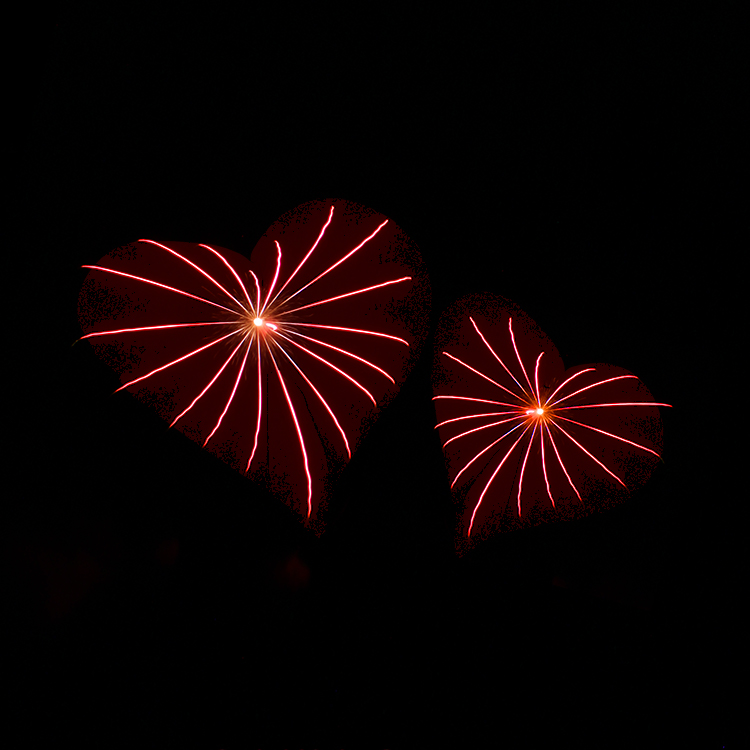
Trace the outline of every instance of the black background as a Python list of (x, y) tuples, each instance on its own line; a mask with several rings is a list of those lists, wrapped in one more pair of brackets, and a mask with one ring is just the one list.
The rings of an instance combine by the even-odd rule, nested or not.
[[(34, 38), (23, 112), (28, 113), (22, 198), (30, 207), (26, 239), (9, 254), (16, 292), (8, 333), (20, 358), (10, 372), (8, 429), (12, 443), (5, 549), (10, 568), (10, 650), (16, 709), (27, 738), (75, 739), (78, 745), (205, 748), (478, 746), (545, 747), (553, 740), (608, 747), (729, 747), (739, 699), (732, 683), (737, 607), (727, 561), (735, 500), (702, 447), (715, 439), (704, 418), (729, 380), (711, 342), (726, 312), (715, 296), (727, 247), (720, 238), (733, 204), (725, 186), (733, 157), (734, 46), (724, 38), (732, 18), (554, 11), (488, 18), (469, 10), (411, 16), (379, 6), (355, 12), (333, 6), (232, 16), (206, 12), (170, 17), (66, 12), (47, 21)], [(556, 344), (566, 363), (607, 362), (630, 369), (664, 402), (664, 463), (627, 505), (583, 520), (500, 536), (461, 560), (453, 552), (453, 510), (431, 400), (432, 340), (396, 400), (383, 413), (342, 476), (328, 532), (316, 539), (283, 506), (165, 424), (125, 393), (111, 395), (120, 382), (79, 338), (75, 304), (87, 263), (136, 238), (214, 243), (247, 254), (276, 216), (305, 201), (329, 196), (358, 201), (390, 217), (420, 245), (433, 287), (432, 330), (442, 310), (461, 295), (484, 290), (507, 296), (529, 313)]]

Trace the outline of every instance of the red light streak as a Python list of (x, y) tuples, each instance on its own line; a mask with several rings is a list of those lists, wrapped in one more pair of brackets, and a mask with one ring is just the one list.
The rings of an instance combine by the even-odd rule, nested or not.
[[(241, 342), (240, 342), (206, 386), (195, 398), (186, 409), (185, 409), (170, 423), (170, 427), (174, 426), (178, 420), (179, 420), (192, 409), (195, 405), (206, 393), (219, 377), (229, 364), (235, 355), (248, 338), (249, 334), (246, 335)], [(252, 339), (246, 350), (249, 351), (252, 345)]]
[(174, 365), (184, 361), (193, 356), (212, 347), (230, 337), (237, 334), (237, 330), (232, 332), (201, 347), (192, 351), (185, 355), (169, 362), (164, 365), (154, 369), (144, 375), (127, 382), (120, 387), (115, 392), (119, 391), (144, 380), (157, 373), (161, 372)]
[(231, 309), (201, 297), (197, 296), (176, 288), (151, 280), (138, 276), (121, 272), (113, 269), (90, 265), (83, 265), (82, 268), (87, 268), (92, 270), (96, 270), (142, 282), (170, 291), (180, 294), (185, 296), (214, 306), (233, 314), (236, 312)]
[[(388, 219), (380, 224), (374, 232), (363, 240), (362, 242), (342, 258), (301, 288), (296, 292), (289, 296), (289, 300), (305, 290), (314, 283), (322, 278), (350, 257), (357, 251), (363, 247), (368, 241), (377, 235), (380, 231), (388, 222)], [(396, 283), (398, 282), (385, 282), (387, 283)], [(355, 294), (359, 292), (353, 292), (350, 294)]]
[(296, 322), (295, 327), (309, 327), (320, 328), (330, 330), (336, 330), (360, 333), (370, 335), (377, 337), (387, 338), (392, 340), (397, 341), (409, 346), (408, 342), (401, 338), (383, 333), (366, 330), (337, 326), (315, 325), (317, 324), (302, 323)]
[[(219, 428), (233, 400), (244, 371), (250, 351), (252, 347), (252, 339), (250, 345), (246, 349), (241, 365), (239, 369), (229, 398), (216, 424), (210, 434), (208, 435), (203, 443), (204, 448)], [(256, 433), (256, 445), (257, 443), (257, 431)]]
[(405, 281), (410, 281), (411, 277), (406, 276), (398, 279), (392, 280), (368, 287), (319, 301), (288, 311), (289, 313), (293, 313), (316, 306), (324, 304), (356, 295), (369, 291)]
[[(163, 249), (188, 264), (209, 280), (220, 290), (233, 301), (238, 305), (242, 307), (242, 303), (238, 300), (223, 286), (212, 276), (204, 271), (201, 267), (191, 261), (163, 244), (146, 239), (141, 239), (140, 242), (149, 243)], [(221, 257), (219, 253), (214, 253), (219, 257)]]
[(279, 334), (281, 338), (283, 338), (294, 346), (318, 360), (347, 379), (354, 385), (367, 395), (375, 406), (377, 405), (377, 401), (370, 391), (345, 372), (328, 361), (308, 349), (297, 343), (287, 336)]
[(162, 325), (158, 326), (149, 326), (132, 328), (116, 329), (118, 330), (96, 332), (84, 335), (81, 339), (99, 336), (111, 335), (130, 332), (136, 332), (152, 330), (160, 330), (164, 329), (193, 327), (209, 325), (225, 325), (232, 321), (217, 321), (213, 322), (187, 323)]
[(307, 480), (307, 505), (308, 509), (307, 516), (309, 518), (312, 511), (312, 480), (309, 469), (308, 455), (306, 450), (303, 436), (292, 401), (289, 395), (285, 382), (270, 348), (269, 347), (268, 352), (273, 364), (283, 390), (289, 410), (295, 426), (301, 450), (305, 473)]
[[(445, 313), (437, 336), (438, 351), (434, 376), (437, 419), (451, 479), (451, 486), (459, 503), (457, 546), (461, 552), (498, 529), (506, 530), (564, 518), (574, 518), (621, 500), (616, 487), (629, 491), (645, 481), (661, 456), (661, 421), (657, 407), (671, 405), (655, 402), (636, 376), (608, 365), (585, 366), (567, 374), (553, 344), (522, 311), (506, 301), (484, 297), (464, 300)], [(471, 404), (496, 404), (509, 410), (488, 411)], [(583, 410), (582, 422), (566, 416), (566, 410)], [(465, 431), (460, 429), (464, 420), (477, 421), (481, 424)]]
[[(256, 338), (258, 343), (257, 360), (257, 379), (258, 389), (257, 412), (257, 418), (253, 448), (248, 459), (245, 469), (245, 473), (249, 472), (251, 464), (257, 450), (262, 419), (262, 400), (263, 396), (262, 389), (262, 355), (260, 337)], [(227, 409), (231, 402), (231, 398), (227, 405)]]
[[(348, 351), (316, 339), (297, 333), (297, 337), (311, 341), (325, 347), (339, 352), (349, 357), (357, 360), (361, 362), (384, 375), (389, 380), (393, 383), (396, 381), (384, 370), (373, 363)], [(272, 326), (275, 330), (275, 326)]]
[(277, 296), (283, 292), (287, 285), (291, 282), (314, 251), (317, 248), (333, 218), (334, 206), (331, 206), (327, 220), (314, 243), (310, 249), (295, 269), (288, 278), (277, 294)]
[(334, 413), (324, 398), (313, 384), (307, 377), (291, 356), (284, 349), (280, 349), (281, 352), (286, 355), (286, 356), (302, 377), (314, 392), (324, 407), (332, 418), (343, 440), (349, 459), (351, 459), (351, 451), (349, 443), (345, 433)]
[[(308, 519), (318, 534), (323, 528), (317, 512), (326, 495), (325, 475), (349, 459), (362, 436), (362, 422), (369, 409), (387, 404), (413, 364), (426, 332), (427, 281), (416, 248), (392, 222), (366, 208), (340, 200), (308, 203), (279, 219), (257, 244), (251, 271), (245, 257), (212, 245), (141, 240), (109, 254), (100, 264), (92, 265), (78, 303), (83, 336), (121, 375), (123, 386), (143, 401), (157, 399), (163, 417), (173, 426), (240, 470), (267, 484)], [(331, 429), (337, 440), (328, 443), (324, 428)], [(325, 347), (325, 357), (313, 350)]]

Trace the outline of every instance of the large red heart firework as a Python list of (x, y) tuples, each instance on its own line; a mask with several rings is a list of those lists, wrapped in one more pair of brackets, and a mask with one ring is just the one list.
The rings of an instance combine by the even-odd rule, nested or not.
[(241, 255), (216, 245), (142, 239), (115, 250), (90, 268), (79, 298), (79, 323), (96, 352), (120, 374), (123, 389), (155, 407), (170, 424), (238, 470), (263, 482), (299, 513), (318, 534), (323, 530), (322, 510), (330, 493), (331, 480), (352, 454), (378, 410), (390, 401), (416, 360), (426, 333), (430, 290), (417, 248), (391, 220), (360, 205), (340, 200), (308, 202), (281, 216), (257, 243), (250, 262)]
[(662, 424), (657, 404), (642, 382), (627, 370), (599, 363), (565, 369), (557, 349), (530, 317), (512, 303), (485, 294), (462, 299), (443, 314), (436, 337), (433, 398), (452, 487), (458, 504), (456, 543), (459, 554), (498, 530), (508, 530), (549, 521), (578, 517), (623, 500), (628, 492), (646, 481), (661, 458)]

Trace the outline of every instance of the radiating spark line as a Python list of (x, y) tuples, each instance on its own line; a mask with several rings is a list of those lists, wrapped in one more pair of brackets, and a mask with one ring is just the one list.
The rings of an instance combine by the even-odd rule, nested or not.
[(377, 406), (377, 402), (371, 393), (363, 386), (352, 377), (328, 361), (299, 344), (283, 334), (279, 333), (276, 334), (288, 341), (293, 345), (309, 354), (336, 371), (346, 378), (361, 390), (366, 393), (373, 403), (373, 405)]
[(569, 483), (575, 492), (578, 497), (580, 502), (583, 504), (583, 501), (575, 485), (569, 475), (559, 454), (558, 450), (551, 433), (547, 424), (545, 422), (544, 427), (551, 442), (559, 463)]
[(323, 237), (327, 228), (331, 223), (334, 210), (334, 206), (332, 204), (329, 214), (328, 219), (324, 225), (314, 244), (284, 284), (279, 290), (273, 299), (269, 304), (272, 304), (276, 300), (302, 267), (318, 245)]
[(385, 282), (369, 287), (357, 290), (316, 302), (291, 310), (284, 312), (287, 314), (295, 313), (299, 311), (355, 295), (401, 282), (410, 280), (413, 278), (409, 276)]
[(332, 418), (342, 437), (349, 457), (351, 460), (351, 452), (348, 440), (344, 431), (330, 407), (324, 398), (298, 365), (285, 349), (279, 346), (279, 350), (288, 358), (317, 396)]
[(254, 440), (254, 445), (249, 458), (245, 471), (248, 472), (253, 458), (256, 452), (258, 446), (262, 412), (262, 380), (261, 357), (261, 339), (259, 335), (256, 339), (258, 345), (257, 358), (258, 390), (258, 403), (256, 429)]
[(266, 347), (273, 362), (295, 425), (303, 457), (304, 466), (308, 485), (308, 511), (307, 518), (310, 518), (312, 509), (312, 479), (309, 470), (308, 460), (304, 440), (291, 399), (287, 390), (285, 382), (274, 357), (270, 347)]
[(522, 394), (527, 395), (523, 386), (518, 381), (500, 357), (496, 353), (479, 329), (473, 318), (470, 316), (469, 318), (473, 326), (489, 350), (495, 358), (501, 365), (512, 379), (518, 386), (522, 393)]
[(458, 417), (446, 420), (442, 422), (435, 425), (434, 429), (437, 429), (447, 424), (468, 419), (480, 417), (496, 416), (500, 416), (510, 414), (516, 414), (517, 416), (517, 411), (509, 412), (499, 412), (475, 414)]
[(447, 356), (465, 367), (507, 393), (523, 402), (522, 397), (514, 393), (486, 375), (477, 370), (456, 357), (446, 352), (441, 352), (446, 356)]
[(274, 241), (277, 249), (277, 258), (275, 275), (267, 293), (265, 302), (264, 303), (258, 314), (260, 315), (268, 306), (269, 300), (278, 279), (281, 264), (282, 252), (280, 245), (278, 241)]
[(261, 293), (259, 280), (253, 271), (249, 269), (249, 272), (252, 276), (255, 282), (257, 293), (257, 302), (253, 312), (257, 316), (260, 312), (260, 301)]
[(544, 352), (541, 352), (537, 358), (535, 368), (535, 389), (537, 404), (540, 408), (542, 406), (540, 393), (539, 388), (538, 378), (539, 364)]
[(443, 448), (452, 442), (460, 438), (478, 431), (509, 422), (510, 422), (516, 419), (525, 419), (525, 414), (519, 414), (517, 416), (491, 423), (475, 428), (455, 436), (444, 443)]
[(240, 367), (231, 393), (228, 399), (224, 409), (219, 418), (215, 426), (204, 442), (203, 447), (207, 445), (212, 436), (216, 433), (233, 400), (246, 365), (247, 359), (252, 347), (255, 336), (255, 332), (253, 331)]
[(97, 270), (132, 279), (162, 288), (194, 299), (208, 304), (221, 309), (232, 314), (236, 314), (236, 311), (222, 305), (173, 287), (152, 280), (126, 273), (103, 267), (91, 265), (83, 265), (82, 268), (87, 268)]
[(624, 487), (628, 489), (624, 482), (612, 472), (602, 463), (590, 453), (557, 423), (555, 423), (555, 426), (593, 460), (599, 465), (618, 482)]
[[(207, 245), (199, 243), (199, 246), (209, 250), (211, 252), (222, 261), (232, 274), (240, 285), (244, 293), (250, 307), (252, 309), (253, 305), (246, 288), (241, 278), (230, 263), (217, 251), (213, 248)], [(243, 304), (241, 308), (245, 309)]]
[(556, 401), (548, 405), (557, 408), (557, 404), (587, 390), (606, 383), (624, 379), (639, 379), (634, 375), (624, 375), (606, 379), (587, 386), (580, 389), (560, 398)]
[(595, 371), (595, 368), (586, 368), (574, 374), (561, 383), (553, 392), (547, 399), (546, 405), (549, 405), (552, 399), (557, 393), (560, 390), (568, 383), (575, 378), (584, 373), (591, 371)]
[(294, 297), (322, 278), (354, 254), (358, 250), (362, 247), (371, 239), (377, 235), (382, 228), (390, 221), (387, 219), (379, 225), (375, 231), (366, 238), (357, 246), (342, 258), (316, 277), (287, 298), (290, 299)]
[(546, 426), (545, 422), (542, 422), (542, 427), (540, 430), (540, 441), (542, 464), (543, 474), (548, 494), (554, 508), (556, 509), (555, 501), (550, 488), (546, 467), (544, 440), (544, 430)]
[(338, 330), (366, 334), (378, 337), (386, 338), (400, 342), (408, 346), (410, 346), (408, 342), (402, 338), (378, 332), (360, 329), (356, 329), (337, 326), (325, 325), (320, 324), (302, 323), (294, 322), (295, 327), (301, 326), (334, 330)]
[(663, 403), (651, 402), (618, 402), (614, 403), (608, 403), (594, 404), (559, 407), (555, 407), (555, 411), (576, 409), (593, 408), (617, 406), (663, 406), (672, 408), (672, 405)]
[(517, 501), (519, 519), (521, 516), (521, 498), (523, 478), (529, 454), (531, 449), (538, 424), (535, 420), (532, 432), (522, 466), (519, 479)]
[(189, 406), (175, 418), (169, 426), (171, 428), (181, 418), (192, 409), (195, 404), (200, 400), (216, 381), (229, 364), (241, 347), (251, 333), (247, 333), (240, 342), (214, 376), (206, 386), (195, 399), (191, 402)]
[(475, 456), (458, 472), (451, 485), (451, 489), (452, 489), (463, 472), (480, 457), (503, 439), (516, 430), (523, 426), (523, 422), (520, 423), (491, 443)]
[(517, 358), (530, 389), (533, 394), (533, 386), (532, 386), (525, 368), (520, 357), (516, 344), (512, 328), (512, 318), (509, 318), (509, 329), (512, 342), (514, 350), (516, 354)]
[(174, 250), (160, 243), (146, 239), (140, 239), (139, 242), (145, 242), (156, 246), (162, 248), (176, 257), (180, 259), (195, 269), (214, 284), (241, 308), (244, 306), (226, 289), (214, 278), (204, 270), (197, 265)]
[(192, 327), (212, 325), (232, 325), (236, 321), (213, 321), (209, 322), (184, 323), (174, 324), (169, 324), (154, 326), (150, 326), (120, 329), (109, 331), (94, 332), (82, 336), (80, 340), (96, 336), (111, 335), (130, 332), (137, 332), (155, 330), (159, 330), (171, 328)]
[(656, 451), (634, 442), (595, 427), (569, 419), (559, 415), (555, 415), (557, 419), (561, 419), (600, 433), (629, 444), (651, 453), (660, 458), (662, 457)]
[(501, 405), (507, 405), (503, 402), (498, 402), (493, 400), (483, 399), (468, 397), (458, 396), (440, 395), (432, 397), (432, 400), (444, 399), (459, 400), (473, 401)]
[(309, 337), (294, 331), (289, 330), (289, 334), (311, 341), (325, 347), (339, 352), (345, 355), (355, 359), (383, 374), (390, 382), (395, 384), (395, 380), (385, 371), (376, 365), (352, 353), (314, 338)]
[(117, 392), (127, 387), (143, 380), (180, 362), (185, 360), (194, 355), (211, 347), (232, 336), (237, 335), (241, 331), (233, 331), (228, 334), (205, 345), (181, 357), (153, 370), (150, 372), (123, 385), (114, 392)]
[(528, 425), (526, 428), (506, 454), (489, 479), (473, 511), (469, 527), (467, 536), (470, 536), (476, 514), (481, 504), (486, 493), (495, 477), (512, 452), (524, 436), (530, 427)]

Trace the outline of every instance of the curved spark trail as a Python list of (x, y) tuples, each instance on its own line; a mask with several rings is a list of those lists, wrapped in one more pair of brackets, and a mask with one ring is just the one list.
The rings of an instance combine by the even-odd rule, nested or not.
[[(594, 425), (573, 419), (577, 410), (653, 409), (671, 405), (648, 401), (597, 400), (597, 393), (602, 393), (607, 385), (620, 381), (639, 380), (631, 374), (612, 377), (593, 376), (596, 380), (576, 389), (577, 379), (588, 373), (596, 373), (597, 367), (586, 367), (568, 377), (555, 387), (540, 386), (540, 367), (544, 366), (545, 351), (540, 352), (535, 361), (523, 358), (516, 341), (512, 316), (508, 317), (507, 338), (502, 344), (509, 357), (501, 357), (473, 318), (469, 316), (478, 345), (484, 348), (483, 361), (494, 361), (499, 367), (490, 371), (446, 351), (440, 353), (459, 366), (469, 384), (489, 383), (497, 392), (496, 399), (453, 395), (435, 395), (432, 400), (452, 403), (459, 409), (462, 404), (473, 412), (439, 421), (435, 428), (457, 428), (457, 432), (444, 440), (442, 448), (470, 437), (477, 442), (465, 451), (457, 465), (451, 488), (467, 480), (466, 471), (485, 455), (484, 464), (491, 473), (472, 508), (466, 536), (470, 537), (475, 529), (478, 513), (504, 466), (508, 472), (517, 467), (512, 487), (516, 517), (520, 519), (526, 511), (524, 488), (529, 475), (532, 451), (534, 455), (534, 468), (541, 474), (535, 486), (544, 490), (553, 510), (557, 510), (561, 492), (555, 490), (551, 475), (559, 482), (563, 477), (582, 504), (581, 486), (574, 481), (573, 465), (585, 472), (602, 470), (609, 480), (629, 489), (623, 480), (581, 443), (571, 432), (575, 428), (613, 444), (626, 444), (636, 451), (660, 457), (658, 452), (645, 445)], [(494, 405), (498, 410), (487, 409), (486, 404)], [(498, 381), (506, 377), (506, 386)]]
[[(253, 437), (247, 441), (245, 473), (258, 461), (258, 452), (269, 373), (282, 390), (288, 419), (294, 427), (300, 465), (306, 477), (307, 519), (313, 513), (313, 483), (307, 447), (313, 436), (303, 434), (299, 397), (306, 398), (300, 386), (298, 395), (288, 381), (289, 369), (300, 376), (314, 402), (320, 404), (349, 459), (353, 453), (339, 413), (321, 391), (321, 372), (328, 372), (337, 389), (357, 388), (376, 406), (377, 397), (352, 374), (309, 347), (319, 347), (360, 363), (377, 376), (395, 385), (393, 374), (341, 344), (341, 336), (353, 341), (380, 340), (384, 346), (411, 344), (403, 338), (381, 331), (325, 323), (322, 315), (330, 304), (347, 298), (376, 296), (381, 290), (404, 286), (413, 276), (400, 276), (366, 286), (353, 281), (341, 294), (331, 295), (327, 285), (321, 299), (309, 301), (324, 279), (358, 252), (365, 253), (390, 220), (386, 219), (353, 240), (347, 251), (310, 280), (304, 280), (301, 270), (315, 259), (334, 219), (336, 203), (332, 205), (316, 238), (297, 265), (285, 274), (285, 253), (279, 240), (274, 240), (275, 258), (271, 281), (265, 288), (253, 271), (243, 271), (215, 248), (205, 244), (197, 245), (206, 251), (206, 261), (191, 259), (164, 243), (139, 239), (175, 259), (202, 277), (201, 294), (148, 277), (98, 265), (84, 265), (88, 269), (135, 283), (136, 288), (155, 287), (167, 293), (192, 300), (206, 308), (206, 317), (184, 322), (126, 327), (86, 333), (84, 339), (130, 334), (146, 337), (159, 333), (169, 335), (192, 328), (207, 332), (200, 345), (178, 357), (162, 357), (159, 366), (124, 383), (118, 390), (132, 386), (199, 356), (223, 342), (232, 349), (228, 356), (220, 356), (213, 370), (205, 373), (203, 386), (171, 422), (170, 427), (186, 417), (209, 392), (213, 393), (223, 373), (231, 373), (231, 390), (216, 412), (202, 446), (212, 440), (231, 411), (244, 383), (252, 396), (253, 412), (244, 419)], [(322, 339), (330, 331), (340, 337), (337, 346)], [(315, 308), (315, 322), (306, 311)], [(209, 298), (218, 294), (217, 302)], [(306, 298), (297, 296), (306, 291)]]

